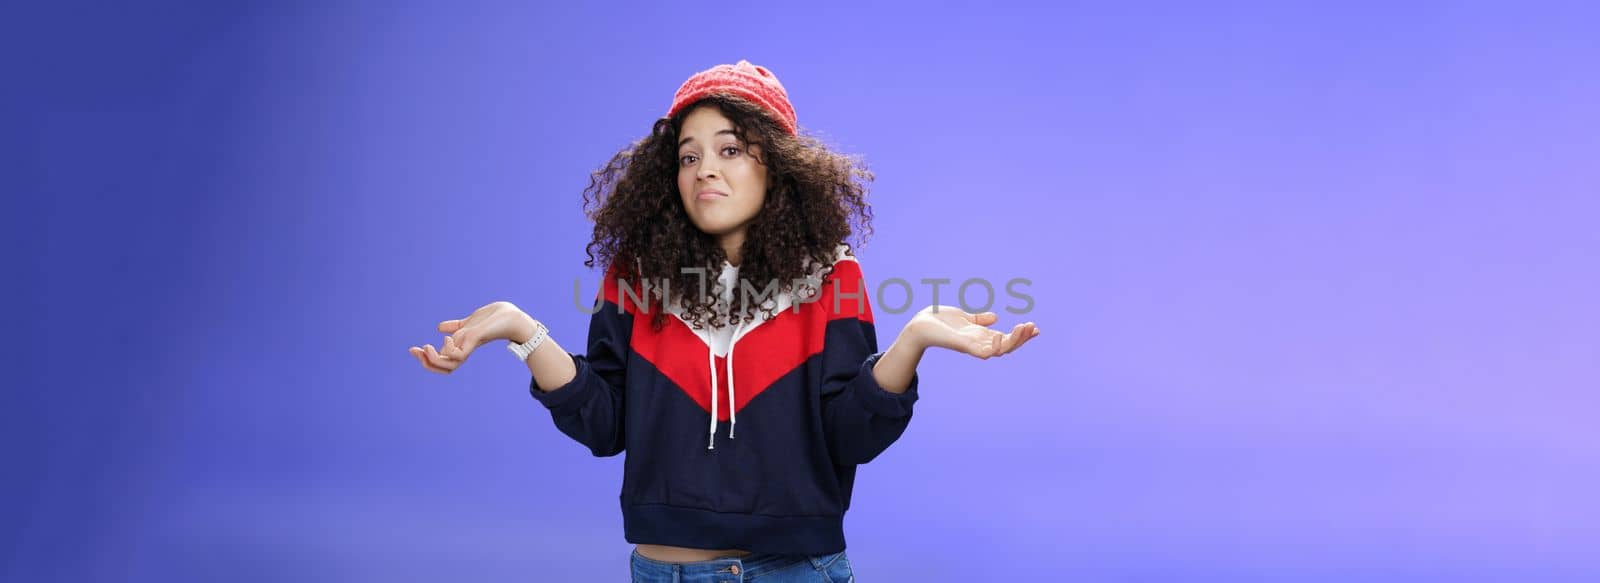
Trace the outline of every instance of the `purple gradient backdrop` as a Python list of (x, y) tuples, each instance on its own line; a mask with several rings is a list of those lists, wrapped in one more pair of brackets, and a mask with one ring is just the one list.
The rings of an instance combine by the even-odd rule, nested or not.
[[(450, 377), (424, 373), (405, 348), (441, 339), (432, 326), (493, 300), (511, 300), (544, 320), (568, 349), (581, 347), (588, 318), (573, 307), (573, 280), (593, 294), (579, 194), (592, 170), (645, 131), (689, 73), (742, 58), (773, 68), (789, 89), (803, 126), (872, 166), (877, 233), (860, 253), (867, 278), (1031, 278), (1032, 314), (1045, 334), (1016, 355), (988, 362), (940, 352), (924, 359), (918, 415), (901, 441), (861, 471), (845, 530), (858, 577), (867, 582), (1044, 579), (1095, 581), (1592, 580), (1600, 575), (1600, 260), (1600, 40), (1594, 3), (1259, 3), (1241, 4), (843, 6), (668, 4), (653, 8), (292, 3), (50, 8), (4, 18), (4, 232), (12, 325), (8, 339), (0, 577), (8, 581), (434, 581), (623, 580), (628, 558), (617, 501), (623, 457), (597, 459), (558, 431), (527, 391), (528, 371), (495, 345)], [(884, 346), (910, 315), (879, 313)]]

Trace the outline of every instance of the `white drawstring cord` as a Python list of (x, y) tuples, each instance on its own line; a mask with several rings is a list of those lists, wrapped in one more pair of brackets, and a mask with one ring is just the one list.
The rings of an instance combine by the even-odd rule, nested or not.
[(743, 325), (741, 322), (740, 326), (736, 327), (730, 340), (727, 357), (726, 358), (727, 375), (729, 378), (728, 388), (730, 407), (730, 439), (734, 439), (734, 431), (736, 428), (736, 415), (737, 407), (735, 397), (734, 372), (733, 358), (734, 354), (734, 341)]
[[(732, 330), (726, 360), (726, 370), (729, 381), (728, 385), (730, 421), (730, 439), (735, 438), (736, 420), (736, 396), (734, 384), (733, 361), (734, 341), (741, 330), (748, 322), (742, 322)], [(711, 392), (712, 408), (708, 444), (708, 450), (713, 450), (718, 422), (718, 404), (717, 393), (718, 387), (717, 372), (714, 365), (715, 352), (708, 345), (708, 371), (711, 377)]]
[[(728, 386), (730, 421), (730, 439), (734, 438), (736, 423), (736, 397), (734, 385), (733, 358), (734, 346), (739, 333), (751, 321), (742, 321), (734, 326), (730, 335), (726, 359), (726, 371), (729, 378)], [(715, 355), (714, 348), (708, 343), (708, 371), (711, 377), (711, 389), (710, 393), (712, 402), (708, 445), (708, 449), (713, 451), (718, 423), (718, 403), (717, 394), (718, 386), (717, 373), (714, 363)]]
[(710, 394), (712, 402), (711, 415), (708, 444), (708, 450), (714, 449), (714, 444), (716, 433), (718, 415), (717, 396), (717, 375), (714, 363), (714, 351), (708, 345), (708, 368), (711, 378), (711, 389)]

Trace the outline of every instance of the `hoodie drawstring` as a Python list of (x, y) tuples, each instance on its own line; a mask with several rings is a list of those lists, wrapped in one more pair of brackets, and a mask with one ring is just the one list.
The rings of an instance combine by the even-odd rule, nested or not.
[(717, 376), (714, 364), (714, 352), (708, 345), (707, 349), (708, 357), (708, 369), (711, 374), (711, 389), (710, 394), (712, 402), (708, 446), (708, 450), (714, 449), (714, 444), (716, 432), (718, 415), (717, 382)]
[[(728, 388), (728, 395), (730, 419), (730, 427), (729, 438), (733, 439), (736, 426), (736, 405), (733, 373), (734, 367), (733, 363), (735, 338), (747, 322), (743, 322), (734, 327), (730, 339), (726, 361), (726, 371), (729, 378)], [(708, 450), (714, 449), (714, 445), (718, 423), (718, 405), (717, 392), (718, 388), (717, 373), (714, 364), (715, 352), (708, 347), (708, 368), (711, 378), (711, 397), (712, 403), (710, 433), (708, 444)]]
[[(736, 427), (736, 410), (737, 410), (735, 397), (733, 371), (734, 344), (731, 337), (728, 352), (726, 359), (727, 375), (729, 379), (728, 387), (730, 422), (730, 430), (729, 435), (730, 439), (734, 439), (734, 431)], [(738, 334), (738, 328), (735, 328), (734, 335)]]

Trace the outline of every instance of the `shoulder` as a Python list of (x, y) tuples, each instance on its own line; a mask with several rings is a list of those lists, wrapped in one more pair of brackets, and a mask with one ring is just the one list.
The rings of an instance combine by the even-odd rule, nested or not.
[(613, 263), (606, 267), (596, 299), (617, 305), (620, 312), (637, 313), (642, 302), (648, 302), (649, 294), (654, 288), (645, 280), (636, 276), (634, 271)]
[[(827, 279), (859, 279), (861, 275), (858, 259), (854, 256), (853, 251), (848, 244), (840, 244), (835, 247), (831, 260), (831, 271)], [(807, 265), (811, 266), (811, 273), (815, 275), (821, 271), (820, 266), (807, 260)]]
[[(858, 260), (849, 245), (839, 244), (835, 248), (827, 265), (816, 262), (809, 258), (805, 259), (806, 275), (810, 286), (825, 290), (837, 286), (854, 291), (861, 283), (864, 278)], [(802, 292), (802, 297), (810, 295)]]
[(857, 259), (847, 245), (839, 245), (835, 251), (831, 272), (821, 281), (818, 300), (830, 319), (853, 318), (871, 322), (873, 318), (865, 282)]

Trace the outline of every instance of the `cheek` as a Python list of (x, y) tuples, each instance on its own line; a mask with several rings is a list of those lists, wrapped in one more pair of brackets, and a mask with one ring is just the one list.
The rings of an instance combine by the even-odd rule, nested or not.
[(769, 184), (766, 177), (766, 172), (764, 167), (757, 165), (752, 165), (751, 171), (746, 181), (749, 183), (754, 205), (758, 208), (763, 205)]
[(694, 174), (680, 170), (677, 177), (677, 184), (681, 197), (687, 201), (692, 195), (695, 185)]
[(741, 165), (738, 176), (741, 187), (749, 193), (759, 196), (766, 190), (767, 183), (766, 178), (766, 168), (749, 159), (746, 164)]

